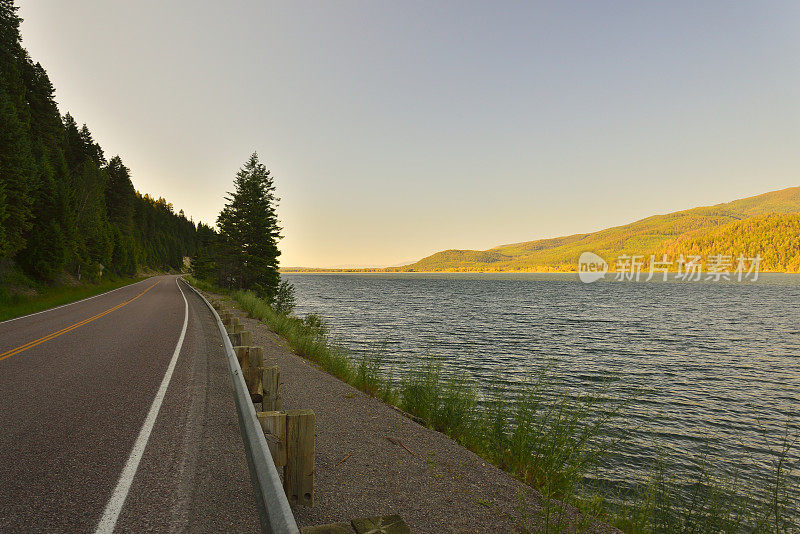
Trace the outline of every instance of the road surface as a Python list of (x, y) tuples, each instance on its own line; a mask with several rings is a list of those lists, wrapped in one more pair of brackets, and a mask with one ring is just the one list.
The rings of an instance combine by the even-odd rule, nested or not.
[(213, 532), (218, 531), (257, 532), (258, 526), (228, 373), (218, 331), (205, 304), (176, 276), (154, 277), (80, 302), (0, 324), (0, 532)]

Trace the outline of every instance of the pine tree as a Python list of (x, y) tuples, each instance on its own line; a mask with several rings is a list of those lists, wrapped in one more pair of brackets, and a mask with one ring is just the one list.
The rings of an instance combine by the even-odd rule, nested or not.
[(108, 182), (105, 192), (107, 212), (112, 229), (113, 243), (113, 251), (111, 261), (111, 269), (119, 274), (132, 275), (136, 272), (135, 249), (131, 237), (133, 233), (133, 222), (135, 195), (135, 190), (131, 181), (129, 169), (124, 165), (121, 158), (117, 155), (111, 159), (105, 169), (108, 177)]
[(0, 216), (3, 227), (3, 247), (0, 251), (0, 258), (14, 255), (25, 247), (24, 233), (31, 228), (31, 209), (32, 199), (30, 193), (34, 172), (29, 141), (26, 130), (26, 125), (20, 118), (20, 114), (5, 90), (0, 85), (0, 167), (3, 171), (0, 175), (0, 189), (3, 193), (4, 201)]
[(71, 223), (67, 202), (66, 185), (67, 172), (62, 147), (64, 128), (54, 98), (54, 89), (44, 69), (26, 57), (23, 72), (27, 90), (26, 95), (30, 116), (31, 150), (36, 161), (35, 179), (31, 182), (30, 191), (33, 201), (31, 227), (25, 235), (25, 249), (17, 255), (17, 261), (28, 273), (41, 280), (52, 280), (65, 266), (68, 251), (72, 248), (64, 228)]
[(37, 201), (33, 211), (33, 224), (26, 236), (27, 243), (24, 252), (18, 256), (17, 260), (24, 269), (38, 279), (52, 281), (65, 266), (67, 257), (67, 240), (62, 229), (59, 215), (65, 213), (63, 199), (59, 193), (52, 168), (44, 158), (38, 165), (39, 170), (34, 194)]
[(278, 270), (278, 257), (280, 253), (276, 244), (281, 237), (276, 212), (278, 200), (274, 193), (275, 187), (270, 173), (254, 153), (245, 165), (237, 174), (235, 181), (235, 191), (225, 198), (227, 202), (217, 220), (221, 250), (222, 281), (226, 286), (252, 290), (271, 302), (274, 298), (280, 281)]
[(197, 247), (191, 265), (193, 276), (199, 279), (211, 280), (215, 277), (217, 272), (216, 255), (218, 239), (217, 233), (210, 227), (202, 223), (198, 223), (196, 232), (197, 238)]
[[(4, 180), (0, 178), (0, 261), (7, 256), (10, 249), (10, 244), (6, 236), (5, 225), (5, 221), (8, 216), (6, 210), (6, 204), (5, 185)], [(3, 171), (2, 164), (0, 164), (0, 177), (3, 176)]]
[(24, 232), (30, 228), (31, 207), (30, 184), (34, 174), (33, 161), (30, 150), (29, 127), (29, 114), (26, 99), (26, 90), (22, 72), (22, 68), (27, 56), (21, 45), (21, 37), (19, 31), (21, 20), (17, 14), (17, 8), (12, 0), (0, 0), (0, 169), (0, 189), (3, 199), (3, 204), (0, 208), (0, 223), (3, 227), (0, 237), (0, 259), (12, 256), (25, 246)]

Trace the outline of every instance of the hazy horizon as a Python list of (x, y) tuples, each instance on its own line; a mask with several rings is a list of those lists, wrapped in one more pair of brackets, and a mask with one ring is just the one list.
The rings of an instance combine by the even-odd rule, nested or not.
[(238, 169), (255, 150), (275, 176), (283, 231), (281, 264), (288, 267), (389, 266), (414, 261), (443, 249), (486, 249), (503, 244), (595, 231), (663, 213), (724, 202), (798, 185), (800, 98), (800, 4), (782, 1), (764, 5), (676, 2), (662, 5), (619, 2), (519, 3), (257, 2), (119, 2), (21, 1), (23, 45), (51, 76), (60, 110), (86, 123), (109, 157), (118, 153), (131, 169), (137, 190), (166, 198), (196, 220), (213, 224)]

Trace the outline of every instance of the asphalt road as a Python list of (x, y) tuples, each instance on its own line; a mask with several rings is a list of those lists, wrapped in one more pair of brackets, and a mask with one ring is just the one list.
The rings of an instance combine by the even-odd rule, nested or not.
[(176, 532), (257, 531), (258, 524), (224, 356), (218, 331), (205, 304), (174, 276), (154, 277), (88, 300), (0, 324), (0, 532)]

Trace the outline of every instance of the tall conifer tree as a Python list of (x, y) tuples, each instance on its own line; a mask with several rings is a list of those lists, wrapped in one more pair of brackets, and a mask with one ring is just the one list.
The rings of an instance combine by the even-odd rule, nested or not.
[(251, 289), (269, 301), (274, 299), (280, 280), (278, 269), (278, 257), (280, 253), (276, 244), (281, 237), (276, 212), (277, 204), (279, 200), (275, 195), (275, 188), (271, 174), (254, 153), (237, 175), (235, 181), (235, 191), (226, 198), (227, 202), (217, 219), (220, 235), (220, 242), (223, 266), (223, 283), (228, 286), (244, 289)]

